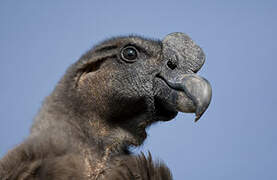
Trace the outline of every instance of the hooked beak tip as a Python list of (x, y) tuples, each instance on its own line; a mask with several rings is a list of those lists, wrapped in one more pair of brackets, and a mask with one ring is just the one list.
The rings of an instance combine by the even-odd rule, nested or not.
[(196, 116), (194, 122), (197, 123), (200, 118), (200, 116)]

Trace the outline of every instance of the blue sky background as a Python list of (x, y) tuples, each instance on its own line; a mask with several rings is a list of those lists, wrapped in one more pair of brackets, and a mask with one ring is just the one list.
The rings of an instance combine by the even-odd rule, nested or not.
[(45, 96), (50, 93), (69, 65), (74, 62), (86, 51), (95, 44), (102, 40), (113, 36), (133, 33), (149, 37), (162, 38), (169, 33), (178, 31), (188, 33), (204, 50), (208, 59), (199, 74), (205, 77), (211, 82), (213, 89), (213, 98), (210, 107), (198, 123), (193, 123), (193, 114), (179, 114), (175, 120), (169, 122), (157, 124), (149, 129), (149, 138), (137, 151), (151, 151), (154, 157), (161, 159), (166, 162), (171, 169), (175, 179), (204, 180), (202, 179), (223, 180), (243, 179), (248, 180), (277, 180), (276, 166), (277, 162), (277, 123), (276, 119), (277, 105), (276, 54), (277, 50), (277, 1), (269, 0), (240, 0), (224, 1), (220, 0), (162, 1), (121, 1), (91, 1), (87, 0), (77, 1), (43, 1), (27, 0), (23, 1), (7, 0), (0, 0), (0, 128), (0, 157), (17, 144), (27, 137), (33, 118), (37, 112)]

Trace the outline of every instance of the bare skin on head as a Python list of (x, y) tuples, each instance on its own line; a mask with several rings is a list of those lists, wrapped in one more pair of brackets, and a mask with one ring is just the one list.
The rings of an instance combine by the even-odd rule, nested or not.
[(138, 156), (132, 155), (128, 147), (141, 145), (147, 136), (145, 129), (156, 121), (168, 121), (174, 118), (178, 112), (195, 113), (197, 121), (208, 107), (211, 99), (211, 88), (209, 82), (195, 73), (204, 65), (205, 56), (201, 48), (194, 43), (188, 36), (182, 33), (173, 33), (168, 35), (161, 41), (147, 39), (136, 36), (117, 37), (105, 41), (96, 46), (86, 53), (74, 64), (70, 67), (53, 92), (45, 101), (33, 124), (29, 138), (5, 156), (0, 162), (0, 179), (128, 179), (167, 180), (172, 179), (170, 172), (165, 165), (152, 162), (151, 156), (147, 159), (144, 155)]

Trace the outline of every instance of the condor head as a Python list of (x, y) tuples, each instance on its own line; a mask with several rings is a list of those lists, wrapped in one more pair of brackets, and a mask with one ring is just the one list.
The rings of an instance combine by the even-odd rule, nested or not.
[(100, 136), (110, 136), (119, 138), (126, 137), (132, 137), (131, 144), (137, 145), (141, 144), (146, 137), (145, 128), (154, 122), (159, 121), (167, 121), (172, 119), (176, 116), (178, 112), (193, 113), (197, 114), (195, 120), (199, 119), (208, 107), (211, 100), (212, 91), (209, 82), (195, 73), (203, 66), (205, 60), (205, 56), (201, 48), (194, 43), (188, 36), (182, 33), (173, 33), (166, 36), (162, 41), (148, 39), (137, 36), (116, 37), (103, 42), (93, 48), (80, 58), (81, 59), (71, 66), (56, 91), (63, 91), (57, 95), (62, 94), (65, 100), (63, 105), (78, 114), (78, 117), (82, 119), (82, 123), (87, 121), (95, 129), (99, 131)]

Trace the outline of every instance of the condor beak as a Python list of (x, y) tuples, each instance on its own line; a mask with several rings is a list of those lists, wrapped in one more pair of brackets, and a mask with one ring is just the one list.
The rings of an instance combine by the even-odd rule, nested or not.
[(205, 55), (202, 49), (188, 36), (179, 32), (168, 34), (162, 41), (163, 47), (163, 51), (162, 51), (165, 62), (175, 63), (175, 68), (171, 68), (167, 65), (164, 66), (159, 76), (159, 77), (165, 81), (168, 86), (176, 92), (177, 96), (171, 96), (170, 104), (178, 111), (190, 113), (194, 112), (196, 114), (195, 123), (201, 117), (208, 107), (210, 103), (212, 95), (212, 91), (210, 83), (206, 79), (201, 77), (193, 72), (199, 71), (203, 65), (205, 61)]
[[(177, 100), (176, 104), (176, 108), (178, 111), (185, 112), (194, 112), (196, 116), (195, 121), (196, 122), (197, 122), (206, 110), (208, 107), (210, 103), (212, 95), (212, 90), (210, 84), (206, 79), (201, 77), (196, 74), (185, 74), (178, 80), (173, 81), (163, 78), (168, 85), (170, 87), (175, 90), (179, 91)], [(194, 104), (189, 103), (187, 99), (188, 97), (193, 103)]]

